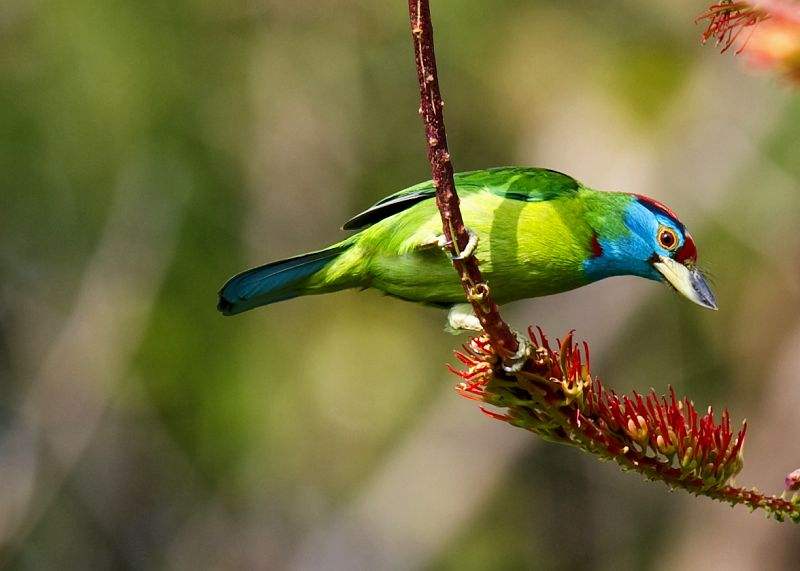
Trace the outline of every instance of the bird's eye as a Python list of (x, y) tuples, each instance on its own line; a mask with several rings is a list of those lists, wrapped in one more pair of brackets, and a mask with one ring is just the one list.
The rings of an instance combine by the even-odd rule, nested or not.
[(673, 251), (677, 247), (678, 243), (678, 237), (676, 233), (673, 229), (663, 226), (658, 230), (658, 241), (660, 246), (667, 250)]

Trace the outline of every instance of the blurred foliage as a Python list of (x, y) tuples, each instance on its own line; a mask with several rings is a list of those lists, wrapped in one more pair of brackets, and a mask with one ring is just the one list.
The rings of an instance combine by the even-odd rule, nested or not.
[[(3, 562), (14, 568), (283, 568), (306, 547), (306, 537), (342, 513), (398, 462), (396, 455), (452, 395), (443, 365), (457, 341), (443, 333), (441, 312), (357, 291), (293, 301), (227, 320), (214, 310), (216, 290), (226, 277), (250, 264), (313, 249), (339, 238), (339, 224), (372, 201), (427, 177), (405, 3), (364, 0), (301, 1), (115, 0), (6, 0), (0, 7), (0, 213), (0, 430), (13, 425), (63, 324), (73, 312), (116, 201), (143, 186), (167, 204), (179, 204), (175, 243), (162, 245), (169, 261), (154, 299), (116, 300), (141, 312), (145, 330), (108, 393), (101, 424), (61, 482), (54, 451), (36, 447), (39, 487), (55, 494), (22, 530), (0, 540)], [(633, 174), (618, 187), (677, 201), (715, 275), (724, 312), (712, 316), (685, 305), (654, 285), (613, 279), (611, 287), (648, 294), (609, 335), (595, 369), (623, 389), (673, 385), (701, 401), (726, 402), (740, 417), (755, 411), (785, 338), (797, 327), (800, 193), (795, 192), (800, 174), (799, 101), (697, 46), (691, 2), (443, 0), (432, 7), (451, 149), (458, 170), (563, 157), (553, 169), (588, 164), (575, 174), (589, 183), (617, 170), (591, 167), (583, 148), (609, 157), (608, 147), (638, 153), (695, 145), (710, 157), (733, 136), (729, 131), (684, 141), (694, 122), (726, 124), (750, 146), (733, 166), (717, 155), (708, 168), (727, 168), (727, 178), (712, 172), (699, 183), (679, 178), (690, 159), (665, 157), (658, 185), (641, 190)], [(684, 540), (678, 519), (694, 508), (569, 451), (536, 446), (533, 438), (483, 504), (475, 505), (419, 566), (466, 569), (587, 569), (656, 567), (658, 554)], [(551, 319), (554, 332), (574, 327), (594, 340), (606, 333), (595, 286), (568, 295), (590, 326), (548, 313), (543, 302), (522, 303), (509, 313), (519, 322)], [(746, 108), (714, 91), (712, 111), (681, 124), (692, 94), (714, 88), (716, 81), (782, 97)], [(452, 466), (452, 480), (425, 485), (457, 488), (460, 474), (502, 445), (476, 446), (468, 463)], [(451, 437), (489, 422), (464, 403)], [(722, 196), (712, 206), (699, 195), (719, 177)], [(80, 394), (83, 380), (64, 372), (64, 380)], [(128, 251), (131, 260), (154, 256), (154, 251)], [(429, 468), (420, 465), (411, 471), (423, 481)], [(461, 489), (464, 505), (480, 501)], [(439, 505), (418, 506), (435, 517)], [(374, 515), (391, 523), (392, 511)]]

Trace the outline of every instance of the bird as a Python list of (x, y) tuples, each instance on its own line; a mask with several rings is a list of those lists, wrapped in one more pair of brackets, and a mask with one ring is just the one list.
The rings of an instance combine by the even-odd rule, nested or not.
[[(663, 283), (703, 308), (717, 310), (716, 299), (703, 272), (697, 267), (697, 250), (693, 238), (676, 214), (661, 202), (640, 194), (595, 190), (559, 171), (530, 167), (498, 167), (454, 174), (464, 222), (469, 230), (470, 242), (459, 257), (475, 254), (497, 304), (561, 293), (613, 276), (634, 276)], [(249, 269), (230, 278), (220, 289), (217, 308), (223, 315), (232, 315), (300, 296), (328, 293), (351, 288), (379, 290), (392, 297), (448, 309), (446, 328), (454, 332), (481, 329), (452, 265), (435, 200), (436, 188), (429, 180), (386, 197), (345, 223), (342, 228), (355, 233), (327, 248)]]

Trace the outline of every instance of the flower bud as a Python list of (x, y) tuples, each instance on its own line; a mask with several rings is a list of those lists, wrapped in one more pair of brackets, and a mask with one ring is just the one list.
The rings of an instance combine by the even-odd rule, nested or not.
[(662, 435), (658, 435), (656, 438), (656, 445), (659, 452), (664, 455), (668, 457), (672, 455), (675, 451), (674, 446), (667, 445), (666, 441)]
[(785, 477), (785, 487), (787, 491), (800, 491), (800, 469), (796, 469)]
[(647, 444), (649, 436), (647, 423), (644, 417), (640, 415), (637, 415), (635, 421), (633, 418), (629, 418), (627, 423), (626, 430), (629, 436), (639, 444), (643, 446)]

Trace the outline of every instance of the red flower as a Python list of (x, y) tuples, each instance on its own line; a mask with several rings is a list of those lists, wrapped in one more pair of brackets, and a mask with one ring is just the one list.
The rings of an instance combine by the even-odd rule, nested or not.
[[(620, 395), (604, 387), (600, 380), (591, 376), (588, 345), (583, 343), (583, 352), (573, 341), (573, 333), (569, 333), (558, 350), (553, 350), (543, 332), (528, 332), (536, 352), (530, 367), (521, 373), (524, 380), (511, 386), (495, 375), (496, 358), (485, 336), (474, 339), (456, 357), (467, 367), (465, 371), (450, 368), (464, 380), (457, 389), (462, 396), (509, 409), (505, 415), (483, 409), (490, 416), (553, 438), (572, 431), (568, 438), (572, 444), (603, 448), (607, 455), (647, 459), (654, 469), (673, 471), (673, 475), (696, 480), (702, 487), (720, 487), (742, 468), (741, 454), (746, 432), (746, 424), (734, 435), (727, 410), (716, 420), (711, 407), (701, 416), (690, 399), (679, 400), (671, 388), (668, 396), (659, 396), (652, 390), (645, 396), (635, 392), (631, 395)], [(563, 413), (567, 426), (561, 426), (547, 409), (548, 404)]]
[[(688, 398), (678, 399), (671, 387), (667, 396), (659, 396), (653, 389), (646, 395), (635, 392), (629, 395), (621, 395), (605, 387), (601, 381), (591, 375), (588, 344), (574, 344), (572, 331), (554, 350), (542, 330), (528, 331), (532, 345), (530, 357), (521, 371), (512, 374), (505, 372), (486, 335), (474, 338), (456, 356), (464, 368), (449, 367), (451, 371), (462, 379), (456, 389), (462, 396), (503, 410), (497, 411), (481, 406), (481, 410), (490, 417), (533, 432), (550, 441), (571, 445), (606, 459), (615, 460), (623, 469), (637, 471), (648, 479), (659, 480), (674, 488), (680, 488), (735, 505), (740, 503), (765, 510), (776, 519), (790, 518), (800, 522), (800, 494), (790, 500), (732, 486), (730, 482), (743, 466), (742, 454), (747, 428), (744, 422), (738, 432), (731, 428), (730, 414), (724, 409), (718, 419), (710, 406), (702, 415)], [(787, 477), (787, 487), (800, 485), (800, 470)]]
[[(704, 43), (713, 37), (724, 52), (736, 44), (736, 53), (745, 53), (753, 64), (765, 68), (774, 68), (796, 81), (800, 81), (800, 3), (796, 0), (763, 0), (759, 2), (735, 2), (730, 0), (713, 5), (696, 19), (709, 21), (702, 37)], [(744, 30), (748, 30), (747, 34), (743, 35)]]

